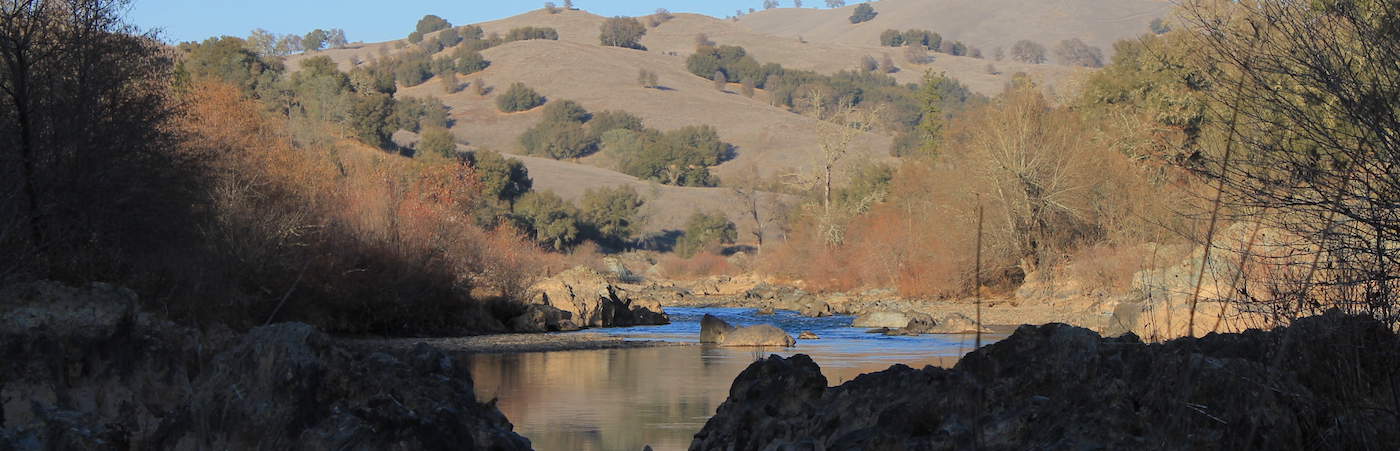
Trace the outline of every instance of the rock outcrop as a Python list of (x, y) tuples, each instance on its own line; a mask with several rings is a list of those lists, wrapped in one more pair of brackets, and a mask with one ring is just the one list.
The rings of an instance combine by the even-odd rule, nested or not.
[(701, 323), (700, 342), (732, 347), (789, 347), (796, 345), (796, 340), (781, 329), (771, 325), (764, 324), (737, 328), (714, 316), (707, 314), (702, 317)]
[(532, 289), (536, 294), (531, 304), (546, 305), (569, 313), (571, 322), (580, 327), (615, 327), (668, 324), (669, 320), (659, 301), (651, 299), (634, 299), (623, 289), (611, 283), (602, 274), (585, 267), (576, 267), (536, 284)]
[(1160, 344), (1145, 344), (1132, 335), (1105, 339), (1090, 330), (1059, 324), (1020, 327), (1011, 337), (969, 354), (952, 369), (895, 367), (828, 388), (818, 366), (803, 354), (788, 358), (772, 357), (752, 364), (736, 378), (729, 396), (692, 442), (691, 450), (750, 449), (1144, 449), (1400, 449), (1400, 419), (1395, 378), (1400, 365), (1400, 341), (1390, 327), (1368, 318), (1333, 314), (1299, 320), (1288, 328), (1180, 339)]
[(573, 314), (549, 305), (531, 304), (525, 307), (525, 312), (511, 319), (509, 325), (512, 331), (524, 333), (535, 333), (580, 330), (579, 326), (572, 321)]
[(239, 335), (230, 331), (194, 331), (140, 312), (132, 292), (99, 284), (77, 289), (54, 283), (34, 283), (0, 289), (0, 449), (464, 449), (530, 449), (530, 441), (514, 433), (511, 425), (494, 405), (477, 401), (465, 362), (422, 343), (410, 351), (379, 351), (346, 348), (307, 324), (274, 324)]

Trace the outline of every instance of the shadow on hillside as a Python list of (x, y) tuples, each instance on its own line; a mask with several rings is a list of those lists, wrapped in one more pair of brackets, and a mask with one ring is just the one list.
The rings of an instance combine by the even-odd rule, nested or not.
[(681, 230), (663, 230), (663, 231), (646, 236), (638, 240), (637, 244), (640, 249), (661, 252), (672, 252), (676, 246), (678, 241), (683, 234)]

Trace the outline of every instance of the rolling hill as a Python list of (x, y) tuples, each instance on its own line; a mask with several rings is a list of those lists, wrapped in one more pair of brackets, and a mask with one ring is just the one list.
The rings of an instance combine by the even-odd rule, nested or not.
[(1090, 45), (1100, 47), (1109, 57), (1114, 42), (1148, 32), (1150, 22), (1155, 18), (1168, 18), (1172, 2), (1156, 0), (881, 0), (870, 3), (879, 14), (872, 21), (852, 25), (849, 20), (855, 4), (836, 9), (782, 8), (762, 11), (742, 16), (737, 24), (756, 33), (786, 37), (800, 37), (814, 43), (865, 46), (877, 46), (880, 33), (887, 29), (926, 29), (939, 33), (946, 39), (960, 40), (989, 54), (996, 47), (1010, 48), (1017, 40), (1028, 39), (1050, 48), (1061, 40), (1077, 38)]
[[(480, 78), (492, 91), (480, 97), (470, 89), (448, 95), (435, 79), (414, 87), (400, 87), (398, 97), (437, 97), (450, 107), (455, 124), (451, 131), (467, 149), (491, 149), (519, 155), (518, 136), (542, 118), (541, 110), (502, 114), (495, 106), (495, 97), (511, 83), (521, 81), (552, 100), (571, 99), (593, 112), (620, 110), (639, 115), (649, 127), (668, 130), (690, 125), (716, 126), (723, 140), (736, 146), (736, 157), (713, 170), (725, 181), (736, 181), (755, 171), (765, 178), (812, 170), (820, 151), (814, 134), (819, 122), (771, 105), (762, 89), (751, 99), (741, 95), (736, 84), (721, 93), (709, 80), (689, 73), (684, 65), (700, 33), (719, 44), (742, 46), (759, 61), (828, 74), (855, 68), (862, 57), (890, 55), (901, 69), (892, 76), (904, 83), (916, 83), (926, 70), (941, 71), (983, 95), (997, 95), (1016, 72), (1026, 73), (1047, 86), (1073, 92), (1073, 83), (1091, 70), (1052, 64), (1031, 64), (938, 54), (930, 65), (906, 62), (902, 50), (878, 46), (878, 33), (888, 28), (926, 28), (980, 47), (990, 55), (990, 48), (1024, 38), (1050, 45), (1062, 38), (1077, 37), (1108, 50), (1112, 41), (1140, 34), (1150, 20), (1166, 13), (1169, 4), (1152, 0), (1054, 0), (1025, 5), (1009, 0), (884, 0), (872, 3), (881, 15), (869, 23), (851, 25), (847, 19), (850, 7), (835, 10), (775, 9), (747, 15), (736, 21), (682, 13), (650, 29), (642, 41), (646, 51), (601, 46), (597, 36), (605, 17), (578, 10), (554, 14), (541, 10), (479, 24), (489, 35), (527, 26), (555, 28), (559, 41), (533, 40), (506, 43), (481, 52), (492, 64), (486, 70), (462, 78), (466, 83)], [(753, 223), (738, 211), (732, 190), (725, 188), (684, 188), (659, 185), (610, 170), (608, 155), (599, 154), (570, 162), (518, 156), (529, 167), (537, 188), (551, 190), (571, 200), (590, 188), (628, 184), (650, 197), (648, 232), (679, 228), (693, 210), (724, 210), (746, 236)], [(403, 40), (364, 44), (294, 56), (286, 61), (294, 70), (306, 56), (328, 56), (346, 70), (409, 47)], [(849, 161), (887, 161), (892, 137), (874, 132), (856, 143)], [(642, 88), (635, 79), (642, 69), (657, 73), (661, 89)]]

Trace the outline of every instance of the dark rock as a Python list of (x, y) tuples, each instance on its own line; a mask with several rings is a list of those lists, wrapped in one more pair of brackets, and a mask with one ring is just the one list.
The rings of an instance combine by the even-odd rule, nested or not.
[(1400, 449), (1400, 424), (1394, 379), (1400, 364), (1400, 341), (1389, 327), (1372, 319), (1331, 313), (1296, 321), (1291, 327), (1145, 344), (1132, 335), (1104, 339), (1090, 330), (1059, 324), (1021, 327), (1009, 338), (971, 353), (952, 369), (895, 367), (861, 376), (838, 387), (826, 388), (818, 367), (804, 355), (755, 362), (735, 380), (728, 398), (695, 438), (691, 450), (748, 449), (1256, 449)]
[(100, 285), (77, 289), (56, 284), (40, 283), (0, 289), (0, 449), (530, 449), (529, 441), (518, 434), (495, 406), (477, 401), (465, 362), (423, 343), (409, 351), (349, 349), (307, 324), (289, 323), (257, 328), (241, 336), (228, 331), (200, 332), (157, 320), (134, 309), (134, 294)]
[(510, 323), (511, 330), (517, 332), (531, 333), (580, 330), (580, 327), (573, 322), (571, 313), (548, 305), (532, 304), (527, 306), (524, 313), (512, 319)]

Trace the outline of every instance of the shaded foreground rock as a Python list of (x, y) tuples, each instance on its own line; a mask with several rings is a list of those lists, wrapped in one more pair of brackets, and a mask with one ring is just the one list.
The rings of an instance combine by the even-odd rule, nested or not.
[(257, 328), (242, 336), (230, 332), (200, 333), (139, 313), (132, 292), (98, 284), (80, 290), (52, 283), (36, 283), (0, 289), (0, 449), (529, 449), (530, 441), (514, 433), (511, 425), (493, 404), (477, 402), (465, 362), (422, 343), (412, 349), (379, 352), (343, 348), (308, 324), (286, 323)]
[(737, 328), (714, 316), (707, 314), (702, 317), (701, 323), (700, 342), (705, 343), (712, 343), (732, 347), (755, 346), (770, 346), (789, 347), (796, 344), (796, 340), (781, 329), (771, 325), (763, 324)]
[(803, 354), (786, 359), (774, 356), (751, 365), (737, 377), (726, 400), (693, 441), (691, 450), (746, 449), (1150, 449), (1400, 449), (1400, 401), (1396, 392), (1400, 375), (1400, 342), (1390, 329), (1372, 319), (1331, 313), (1297, 321), (1292, 327), (1146, 344), (1131, 335), (1106, 339), (1089, 330), (1060, 324), (1021, 327), (1009, 338), (969, 354), (951, 370), (929, 367), (919, 370), (900, 365), (828, 389), (817, 365)]
[[(669, 320), (660, 303), (654, 299), (641, 298), (635, 299), (628, 295), (625, 290), (612, 284), (601, 274), (589, 268), (577, 267), (535, 284), (532, 289), (536, 294), (531, 304), (549, 306), (567, 313), (570, 323), (579, 327), (615, 327), (669, 324)], [(523, 324), (531, 328), (522, 331), (548, 329), (550, 325), (534, 321), (530, 318)]]

